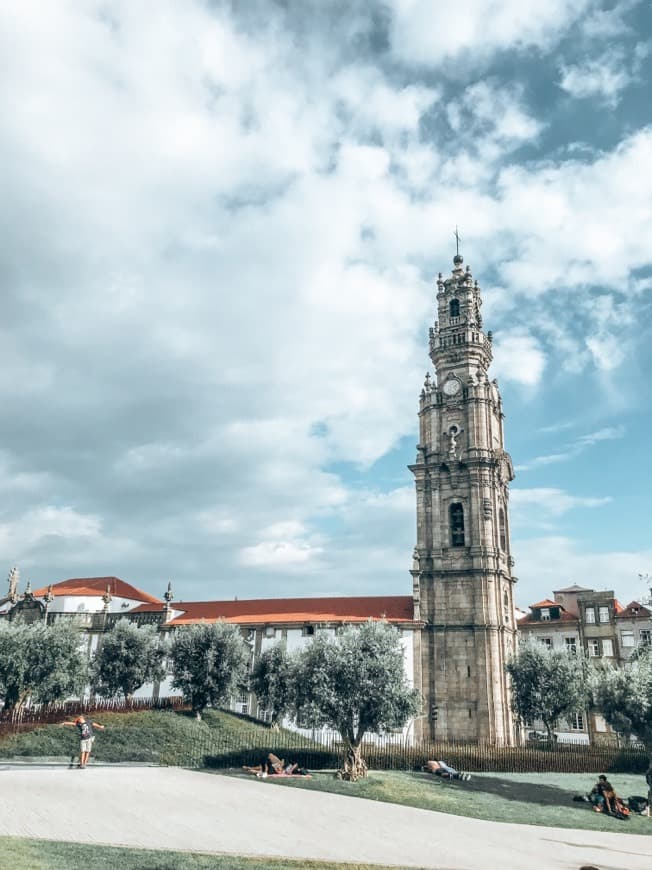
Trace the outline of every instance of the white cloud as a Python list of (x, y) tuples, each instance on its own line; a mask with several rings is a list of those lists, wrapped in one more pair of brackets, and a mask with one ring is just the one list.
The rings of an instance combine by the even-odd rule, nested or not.
[[(504, 260), (501, 271), (508, 288), (533, 296), (552, 288), (573, 288), (583, 291), (592, 285), (619, 291), (627, 287), (630, 274), (635, 270), (647, 266), (652, 238), (652, 179), (639, 169), (652, 161), (652, 128), (643, 128), (624, 139), (613, 151), (601, 154), (590, 163), (573, 160), (543, 164), (535, 168), (511, 167), (501, 172), (499, 182), (500, 196), (494, 216), (516, 242), (513, 257)], [(631, 231), (623, 233), (622, 226), (629, 226)]]
[(516, 587), (516, 596), (520, 606), (526, 606), (557, 589), (576, 583), (594, 590), (614, 590), (623, 604), (633, 599), (640, 599), (647, 591), (638, 577), (639, 573), (652, 562), (652, 550), (633, 550), (625, 551), (597, 549), (585, 541), (578, 541), (562, 536), (550, 535), (522, 540), (515, 545), (516, 573), (521, 580)]
[(499, 379), (519, 383), (529, 387), (536, 387), (540, 381), (546, 365), (546, 357), (536, 338), (523, 330), (502, 331), (494, 346), (494, 353), (493, 372)]
[(623, 53), (612, 50), (597, 58), (586, 60), (579, 64), (562, 65), (561, 70), (560, 87), (574, 97), (580, 99), (599, 97), (608, 105), (612, 107), (618, 104), (621, 93), (633, 80), (633, 75), (626, 63)]
[[(530, 90), (493, 76), (456, 86), (452, 79), (419, 81), (412, 60), (436, 65), (461, 52), (465, 70), (498, 48), (550, 47), (587, 4), (556, 1), (531, 7), (466, 0), (460, 8), (396, 2), (390, 9), (390, 53), (372, 52), (367, 37), (379, 21), (360, 5), (319, 34), (303, 16), (301, 42), (286, 11), (302, 4), (269, 4), (269, 14), (255, 19), (234, 5), (162, 2), (154, 21), (142, 3), (64, 4), (54, 12), (35, 0), (24, 0), (0, 34), (6, 102), (0, 133), (5, 176), (3, 265), (8, 301), (0, 391), (8, 427), (6, 476), (17, 504), (3, 538), (10, 562), (18, 550), (57, 580), (74, 560), (90, 573), (139, 574), (150, 583), (173, 574), (191, 595), (219, 595), (219, 584), (255, 586), (274, 569), (274, 589), (298, 589), (301, 570), (342, 592), (408, 590), (415, 503), (403, 469), (386, 493), (346, 486), (346, 469), (370, 469), (408, 433), (417, 436), (416, 401), (423, 373), (434, 295), (431, 283), (459, 214), (466, 248), (483, 274), (493, 275), (487, 329), (497, 321), (494, 374), (534, 390), (570, 336), (546, 330), (544, 318), (530, 318), (523, 299), (570, 287), (585, 323), (575, 343), (579, 368), (590, 360), (604, 371), (623, 360), (613, 351), (627, 318), (617, 304), (583, 305), (586, 285), (595, 282), (615, 292), (632, 286), (632, 272), (649, 262), (652, 189), (640, 167), (651, 163), (651, 131), (636, 131), (610, 152), (504, 166), (518, 146), (540, 147), (544, 121), (526, 103)], [(70, 515), (33, 514), (35, 504), (66, 504)]]
[(613, 427), (604, 427), (596, 431), (579, 436), (577, 440), (576, 444), (582, 448), (592, 446), (603, 441), (622, 439), (625, 435), (625, 428), (623, 424)]
[(623, 424), (613, 427), (605, 427), (599, 430), (579, 436), (564, 446), (559, 452), (538, 456), (518, 466), (515, 470), (522, 471), (566, 461), (576, 457), (589, 448), (604, 441), (617, 440), (624, 438), (627, 431)]
[(590, 39), (608, 39), (628, 33), (631, 29), (624, 19), (627, 13), (631, 11), (638, 4), (640, 0), (622, 0), (609, 9), (595, 9), (585, 17), (582, 23), (582, 32)]
[(533, 0), (526, 4), (513, 0), (459, 0), (454, 5), (444, 4), (433, 5), (429, 0), (387, 0), (392, 16), (390, 34), (391, 48), (395, 55), (405, 63), (417, 63), (435, 67), (463, 52), (466, 63), (476, 63), (492, 52), (510, 47), (524, 48), (530, 46), (543, 48), (552, 44), (562, 31), (580, 16), (589, 4), (588, 0)]
[(242, 565), (270, 569), (287, 569), (292, 566), (300, 565), (303, 571), (308, 567), (308, 563), (312, 562), (321, 555), (324, 549), (313, 541), (307, 539), (309, 534), (303, 523), (291, 520), (275, 523), (261, 532), (262, 540), (257, 544), (243, 548), (240, 553), (240, 561)]
[(62, 542), (82, 542), (86, 539), (91, 541), (99, 539), (101, 531), (101, 519), (95, 515), (83, 514), (68, 506), (60, 507), (48, 505), (31, 509), (19, 517), (0, 522), (0, 552), (6, 561), (18, 560), (34, 549), (45, 544), (56, 547), (58, 538)]
[(524, 517), (525, 512), (534, 510), (550, 517), (558, 517), (576, 508), (589, 508), (603, 506), (611, 501), (611, 497), (590, 497), (574, 496), (561, 489), (546, 487), (524, 489), (516, 488), (510, 489), (510, 501), (515, 510), (512, 517), (517, 517), (520, 523), (527, 523), (528, 519)]
[(523, 106), (522, 89), (516, 86), (502, 87), (484, 79), (466, 88), (461, 96), (457, 96), (447, 105), (447, 117), (452, 128), (456, 133), (465, 135), (459, 145), (466, 145), (466, 139), (476, 138), (484, 149), (490, 140), (505, 146), (510, 145), (514, 147), (526, 141), (536, 138), (544, 127), (543, 123), (529, 115)]

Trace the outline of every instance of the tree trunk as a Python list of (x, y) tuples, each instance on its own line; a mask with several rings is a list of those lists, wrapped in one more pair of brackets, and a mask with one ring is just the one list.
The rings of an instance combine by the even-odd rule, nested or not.
[(5, 694), (4, 702), (2, 710), (3, 714), (8, 716), (12, 714), (20, 699), (20, 692), (14, 687), (10, 687)]
[(337, 771), (336, 775), (338, 779), (355, 782), (360, 778), (366, 777), (368, 769), (366, 763), (361, 755), (361, 748), (359, 743), (355, 744), (349, 744), (347, 750), (343, 766)]

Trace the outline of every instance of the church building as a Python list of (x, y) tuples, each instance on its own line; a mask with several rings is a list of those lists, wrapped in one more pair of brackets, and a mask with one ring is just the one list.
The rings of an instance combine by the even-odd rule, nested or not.
[[(120, 618), (158, 625), (161, 631), (171, 631), (188, 624), (221, 620), (239, 624), (254, 659), (272, 643), (282, 642), (291, 650), (306, 645), (317, 632), (335, 632), (339, 626), (374, 619), (385, 620), (398, 629), (405, 654), (406, 676), (423, 695), (422, 714), (405, 729), (406, 737), (512, 745), (516, 737), (505, 665), (516, 643), (508, 504), (508, 486), (513, 477), (512, 461), (504, 448), (503, 411), (497, 383), (487, 376), (492, 357), (492, 334), (483, 330), (480, 289), (458, 252), (450, 277), (437, 279), (436, 322), (430, 330), (429, 349), (435, 376), (427, 375), (419, 400), (419, 439), (415, 463), (410, 468), (416, 483), (416, 544), (411, 565), (412, 593), (395, 596), (175, 602), (170, 585), (161, 600), (115, 577), (71, 579), (34, 591), (18, 592), (17, 571), (10, 573), (8, 597), (0, 600), (0, 617), (55, 620), (74, 617), (82, 621), (91, 654), (103, 635)], [(233, 698), (234, 709), (265, 718), (254, 697)], [(165, 696), (173, 693), (168, 680), (161, 685), (145, 687), (138, 694)]]

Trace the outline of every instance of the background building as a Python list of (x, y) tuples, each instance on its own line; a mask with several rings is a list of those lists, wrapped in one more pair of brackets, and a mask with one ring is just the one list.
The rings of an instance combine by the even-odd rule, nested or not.
[[(517, 622), (521, 640), (532, 639), (549, 647), (574, 653), (580, 650), (593, 662), (602, 662), (621, 667), (638, 644), (651, 644), (652, 628), (652, 613), (648, 608), (637, 602), (632, 602), (624, 608), (616, 598), (613, 591), (597, 591), (573, 585), (553, 592), (553, 597), (529, 606), (529, 613)], [(576, 715), (570, 722), (560, 722), (556, 732), (560, 740), (598, 741), (611, 738), (612, 732), (601, 715), (586, 712)], [(542, 722), (533, 722), (531, 727), (535, 730), (542, 728)]]

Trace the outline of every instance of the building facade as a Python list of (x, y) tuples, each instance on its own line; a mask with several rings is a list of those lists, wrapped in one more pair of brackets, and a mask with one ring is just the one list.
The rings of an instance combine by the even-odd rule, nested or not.
[[(613, 591), (598, 591), (573, 585), (553, 592), (553, 597), (529, 606), (529, 613), (519, 620), (518, 628), (521, 641), (534, 640), (551, 649), (564, 650), (574, 655), (580, 650), (593, 664), (606, 664), (618, 667), (624, 665), (636, 647), (652, 645), (652, 611), (635, 600), (625, 607), (617, 600)], [(602, 716), (589, 710), (575, 715), (568, 721), (558, 723), (556, 731), (559, 741), (593, 742), (610, 741), (615, 737)], [(530, 725), (535, 732), (542, 727), (542, 723), (534, 722)]]

